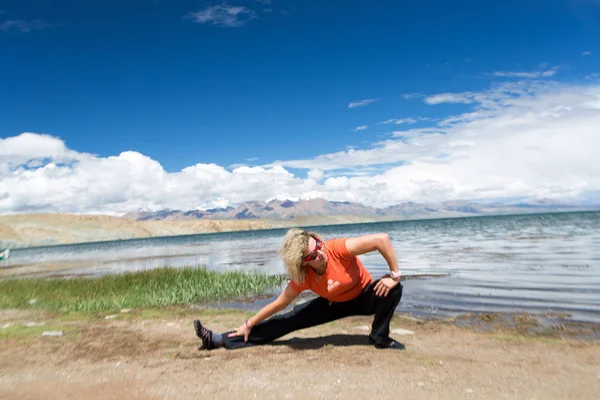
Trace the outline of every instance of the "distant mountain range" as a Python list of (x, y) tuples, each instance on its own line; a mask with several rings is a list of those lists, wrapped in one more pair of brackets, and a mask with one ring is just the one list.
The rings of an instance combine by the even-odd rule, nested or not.
[(302, 217), (315, 216), (358, 216), (374, 220), (411, 219), (454, 217), (482, 215), (513, 214), (539, 212), (577, 211), (581, 210), (600, 209), (600, 206), (594, 207), (586, 207), (575, 204), (562, 203), (547, 199), (511, 204), (487, 204), (465, 201), (448, 201), (441, 203), (423, 203), (407, 202), (383, 208), (376, 208), (357, 203), (328, 201), (324, 199), (312, 199), (296, 201), (284, 200), (286, 201), (273, 200), (268, 202), (260, 201), (253, 201), (245, 202), (235, 207), (205, 210), (187, 210), (189, 211), (167, 209), (155, 211), (146, 209), (128, 213), (122, 216), (129, 219), (141, 221), (148, 220), (157, 220), (244, 219), (289, 220)]

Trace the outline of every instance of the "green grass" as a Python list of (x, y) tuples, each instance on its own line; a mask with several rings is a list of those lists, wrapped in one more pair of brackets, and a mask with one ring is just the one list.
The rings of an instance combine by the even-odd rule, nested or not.
[(200, 301), (223, 300), (256, 295), (279, 286), (286, 278), (282, 276), (269, 276), (258, 273), (248, 273), (236, 272), (220, 273), (209, 271), (204, 268), (165, 268), (146, 271), (105, 276), (100, 278), (49, 279), (37, 278), (0, 280), (0, 309), (14, 308), (21, 309), (43, 309), (62, 313), (73, 312), (89, 312), (119, 310), (125, 308), (147, 308), (189, 304)]

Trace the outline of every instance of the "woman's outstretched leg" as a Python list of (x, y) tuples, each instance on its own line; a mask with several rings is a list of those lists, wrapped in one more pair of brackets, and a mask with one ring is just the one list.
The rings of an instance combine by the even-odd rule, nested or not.
[[(235, 349), (250, 346), (268, 343), (289, 333), (294, 331), (319, 325), (354, 314), (354, 307), (349, 307), (351, 304), (337, 303), (330, 304), (327, 299), (320, 297), (313, 300), (293, 308), (293, 310), (283, 314), (274, 316), (269, 319), (262, 322), (253, 327), (248, 338), (248, 342), (244, 342), (244, 336), (235, 336), (229, 337), (230, 332), (226, 332), (219, 336), (203, 326), (196, 319), (195, 323), (196, 333), (202, 340), (204, 349), (211, 349), (222, 346), (228, 349)], [(220, 338), (222, 342), (217, 342)]]

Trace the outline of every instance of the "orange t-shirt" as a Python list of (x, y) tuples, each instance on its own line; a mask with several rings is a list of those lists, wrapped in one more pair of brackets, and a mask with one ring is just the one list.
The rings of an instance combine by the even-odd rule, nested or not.
[(311, 268), (307, 268), (305, 279), (301, 284), (291, 279), (289, 285), (295, 292), (300, 293), (305, 290), (310, 290), (322, 297), (335, 302), (342, 302), (354, 299), (360, 295), (365, 287), (373, 281), (371, 276), (357, 257), (349, 253), (346, 247), (346, 238), (326, 240), (326, 250), (328, 259), (327, 264), (327, 268), (324, 274), (320, 276), (315, 273)]

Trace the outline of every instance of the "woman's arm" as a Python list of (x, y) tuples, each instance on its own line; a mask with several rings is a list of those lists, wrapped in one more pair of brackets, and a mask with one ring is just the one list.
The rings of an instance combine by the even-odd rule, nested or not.
[(229, 337), (236, 336), (244, 336), (244, 341), (247, 342), (249, 334), (253, 326), (268, 318), (287, 307), (298, 295), (289, 285), (282, 292), (277, 299), (265, 306), (256, 314), (248, 320), (232, 333), (229, 334)]
[(392, 245), (388, 234), (382, 233), (350, 238), (346, 239), (346, 247), (349, 253), (356, 256), (378, 250), (382, 255), (388, 264), (390, 271), (395, 277), (393, 278), (388, 275), (384, 276), (377, 284), (374, 288), (376, 295), (386, 297), (390, 290), (400, 282), (400, 272), (396, 255)]

